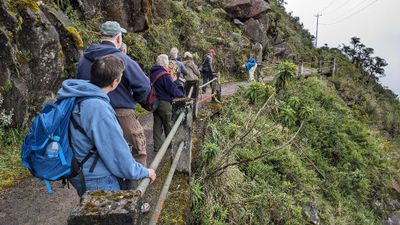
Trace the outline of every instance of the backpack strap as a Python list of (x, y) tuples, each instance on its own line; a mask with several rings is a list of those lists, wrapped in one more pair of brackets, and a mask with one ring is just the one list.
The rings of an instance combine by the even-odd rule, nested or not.
[(151, 83), (152, 87), (158, 79), (165, 75), (166, 75), (170, 74), (166, 71), (163, 71), (158, 74), (157, 75), (153, 81)]
[[(82, 167), (85, 162), (93, 155), (95, 155), (96, 156), (89, 170), (90, 173), (92, 173), (97, 163), (99, 158), (99, 154), (97, 154), (97, 149), (95, 145), (93, 143), (93, 148), (89, 150), (88, 154), (87, 154), (81, 162), (79, 162), (79, 166)], [(83, 128), (79, 125), (73, 116), (72, 114), (70, 119), (75, 129), (76, 129), (87, 137), (88, 137), (86, 133)], [(83, 99), (79, 99), (77, 100), (78, 108), (78, 113), (80, 113), (80, 103), (87, 98)], [(71, 135), (69, 135), (69, 138), (71, 138)], [(71, 143), (71, 140), (70, 141)]]

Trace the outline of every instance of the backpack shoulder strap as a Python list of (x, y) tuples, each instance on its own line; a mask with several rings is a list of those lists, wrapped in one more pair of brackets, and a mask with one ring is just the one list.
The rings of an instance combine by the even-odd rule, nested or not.
[(155, 85), (153, 84), (161, 77), (165, 75), (168, 75), (169, 73), (165, 71), (162, 72), (161, 71), (151, 83), (151, 85)]
[[(92, 155), (95, 155), (95, 158), (89, 170), (89, 172), (93, 172), (99, 158), (99, 154), (97, 154), (97, 149), (95, 145), (96, 144), (93, 144), (93, 148), (89, 150), (88, 154), (85, 156), (83, 160), (79, 163), (81, 167)], [(73, 114), (72, 113), (70, 119), (72, 123), (72, 124), (74, 127), (76, 129), (87, 137), (88, 137), (86, 133), (83, 128), (79, 125), (73, 116)], [(78, 98), (76, 99), (76, 103), (78, 106), (78, 113), (80, 113), (80, 103), (85, 100), (91, 98), (89, 97), (85, 98)], [(70, 131), (69, 132), (69, 140), (71, 143), (71, 138)]]

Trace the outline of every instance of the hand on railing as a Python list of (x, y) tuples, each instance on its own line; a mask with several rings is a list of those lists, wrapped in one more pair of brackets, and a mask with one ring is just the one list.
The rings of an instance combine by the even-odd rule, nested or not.
[(149, 168), (148, 171), (149, 173), (150, 183), (153, 183), (154, 182), (156, 178), (156, 174), (154, 170)]

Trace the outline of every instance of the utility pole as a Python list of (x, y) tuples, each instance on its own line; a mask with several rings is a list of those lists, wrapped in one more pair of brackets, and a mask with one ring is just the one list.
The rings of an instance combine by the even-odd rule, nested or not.
[(316, 13), (318, 14), (313, 16), (317, 18), (316, 31), (316, 35), (315, 46), (317, 49), (318, 37), (318, 33), (319, 21), (319, 17), (323, 15), (318, 13)]

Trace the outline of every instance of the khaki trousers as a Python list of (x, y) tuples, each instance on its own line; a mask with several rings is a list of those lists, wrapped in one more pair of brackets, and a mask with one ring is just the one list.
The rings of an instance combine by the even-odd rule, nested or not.
[(132, 146), (132, 154), (135, 160), (140, 163), (146, 167), (147, 165), (146, 159), (147, 159), (146, 143), (146, 139), (143, 128), (138, 120), (134, 114), (132, 109), (115, 109), (116, 115), (120, 124), (121, 128), (122, 128), (124, 137), (128, 143)]

